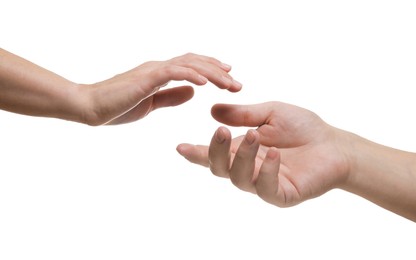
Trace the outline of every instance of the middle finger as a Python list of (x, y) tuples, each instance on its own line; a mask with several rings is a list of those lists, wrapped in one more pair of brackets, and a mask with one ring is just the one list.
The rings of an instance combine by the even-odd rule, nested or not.
[(240, 145), (235, 155), (232, 166), (230, 172), (230, 178), (233, 184), (242, 190), (251, 192), (255, 193), (255, 187), (253, 181), (253, 177), (255, 166), (255, 161), (256, 157), (259, 147), (259, 133), (255, 130), (249, 130), (246, 135), (244, 139)]

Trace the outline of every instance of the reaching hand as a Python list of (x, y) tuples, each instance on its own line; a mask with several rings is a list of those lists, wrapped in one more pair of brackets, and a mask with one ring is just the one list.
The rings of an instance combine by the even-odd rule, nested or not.
[(157, 61), (147, 62), (132, 70), (105, 81), (94, 84), (85, 88), (89, 93), (91, 102), (85, 113), (87, 118), (86, 121), (93, 125), (108, 124), (118, 124), (131, 122), (142, 118), (152, 111), (161, 107), (174, 106), (181, 104), (192, 98), (193, 94), (193, 89), (189, 86), (183, 86), (159, 91), (159, 89), (167, 85), (169, 81), (174, 80), (178, 81), (185, 80), (198, 85), (203, 85), (210, 81), (221, 89), (226, 89), (232, 92), (238, 92), (241, 88), (241, 84), (233, 79), (228, 73), (231, 69), (231, 67), (213, 58), (192, 54), (188, 54), (165, 61)]
[(269, 203), (283, 207), (295, 205), (303, 201), (320, 195), (331, 189), (339, 186), (346, 180), (348, 173), (348, 167), (347, 158), (343, 153), (337, 137), (342, 131), (329, 126), (315, 114), (307, 110), (291, 105), (278, 102), (270, 102), (256, 105), (227, 105), (223, 104), (215, 105), (212, 110), (213, 117), (220, 122), (232, 126), (245, 126), (254, 127), (258, 126), (257, 130), (250, 129), (246, 135), (231, 139), (231, 135), (227, 128), (221, 127), (217, 130), (212, 139), (209, 147), (180, 144), (176, 150), (190, 162), (209, 167), (216, 176), (230, 178), (233, 184), (245, 191), (253, 192)]
[(241, 89), (241, 84), (233, 79), (228, 73), (231, 67), (213, 58), (194, 54), (188, 54), (165, 61), (157, 61), (147, 62), (131, 70), (104, 81), (90, 85), (84, 84), (77, 84), (0, 48), (0, 108), (12, 112), (29, 115), (59, 118), (94, 125), (128, 123), (142, 118), (152, 111), (161, 107), (174, 106), (181, 104), (192, 98), (193, 94), (193, 88), (189, 86), (184, 86), (158, 91), (172, 80), (180, 81), (184, 80), (199, 85), (203, 85), (210, 81), (222, 89), (226, 89), (234, 93)]

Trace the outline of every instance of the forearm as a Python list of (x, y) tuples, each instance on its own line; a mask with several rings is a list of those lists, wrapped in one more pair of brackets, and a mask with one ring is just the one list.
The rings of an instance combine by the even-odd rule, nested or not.
[(84, 100), (79, 99), (83, 96), (78, 94), (80, 90), (78, 85), (66, 79), (2, 49), (0, 49), (0, 109), (22, 114), (36, 116), (52, 117), (81, 122), (82, 120), (82, 103)]
[(382, 207), (416, 222), (416, 154), (398, 150), (377, 144), (355, 135), (349, 134), (349, 143), (350, 173), (344, 189), (367, 199), (377, 204)]

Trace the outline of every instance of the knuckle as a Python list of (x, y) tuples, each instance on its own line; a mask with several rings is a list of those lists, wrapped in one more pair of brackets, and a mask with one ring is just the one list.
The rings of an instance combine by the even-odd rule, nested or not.
[(161, 69), (160, 71), (164, 74), (171, 75), (173, 75), (175, 73), (176, 69), (176, 67), (170, 64), (165, 64)]
[(189, 66), (192, 61), (197, 59), (198, 55), (197, 55), (193, 53), (189, 52), (181, 56), (176, 59), (175, 58), (175, 63), (187, 66)]
[(195, 77), (195, 72), (193, 69), (169, 64), (164, 66), (162, 72), (170, 78), (174, 80), (179, 80), (188, 79), (188, 80)]
[(283, 208), (287, 208), (291, 206), (291, 205), (287, 203), (276, 198), (275, 198), (271, 200), (270, 199), (270, 203), (278, 207)]
[(193, 69), (189, 68), (184, 68), (183, 71), (184, 77), (189, 78), (193, 77), (195, 75), (195, 71)]
[(153, 66), (157, 64), (159, 62), (153, 61), (149, 61), (142, 63), (142, 65), (140, 66), (144, 67)]
[(241, 190), (246, 191), (250, 191), (251, 185), (250, 183), (242, 178), (238, 177), (234, 175), (230, 175), (230, 179), (233, 185), (234, 185), (240, 189)]
[(228, 173), (227, 173), (222, 170), (217, 169), (215, 166), (211, 165), (209, 166), (211, 173), (212, 171), (212, 174), (218, 177), (227, 177), (228, 175)]
[(241, 186), (241, 180), (234, 175), (232, 175), (234, 174), (230, 175), (230, 179), (232, 184), (237, 187), (240, 188)]
[(197, 55), (191, 52), (189, 52), (183, 55), (183, 56), (187, 58), (191, 58), (196, 56)]
[(207, 61), (213, 64), (217, 64), (218, 65), (222, 63), (217, 59), (213, 57), (207, 56), (206, 57)]
[(267, 199), (269, 196), (268, 192), (263, 189), (264, 188), (259, 187), (258, 183), (256, 183), (255, 186), (256, 192), (259, 197), (266, 201), (267, 201)]
[(259, 197), (265, 201), (271, 204), (281, 208), (286, 208), (291, 206), (290, 202), (289, 204), (285, 195), (283, 198), (278, 196), (278, 190), (271, 190), (263, 187), (259, 187), (259, 185), (255, 185), (256, 192)]
[(243, 141), (240, 145), (237, 152), (234, 157), (234, 161), (243, 162), (250, 162), (255, 159), (251, 158), (250, 159), (249, 152), (249, 148)]

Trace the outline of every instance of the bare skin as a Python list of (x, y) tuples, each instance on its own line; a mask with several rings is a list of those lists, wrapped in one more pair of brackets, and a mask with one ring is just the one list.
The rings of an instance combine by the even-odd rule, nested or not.
[(147, 62), (131, 70), (104, 81), (93, 84), (77, 84), (0, 48), (0, 109), (22, 114), (35, 116), (52, 117), (79, 122), (91, 125), (114, 124), (120, 124), (132, 122), (143, 118), (153, 110), (164, 107), (180, 105), (193, 97), (193, 88), (189, 86), (184, 86), (161, 90), (165, 86), (171, 81), (187, 81), (197, 85), (204, 85), (209, 81), (222, 89), (226, 89), (234, 93), (241, 89), (241, 84), (233, 79), (229, 74), (231, 67), (213, 58), (189, 53), (166, 61), (155, 61)]
[(210, 168), (213, 174), (221, 177), (230, 178), (233, 184), (242, 190), (256, 194), (264, 200), (279, 207), (288, 207), (319, 196), (332, 189), (339, 188), (354, 193), (406, 218), (416, 222), (416, 154), (398, 150), (377, 144), (351, 133), (332, 127), (311, 111), (281, 102), (270, 102), (256, 105), (231, 105), (219, 104), (214, 106), (212, 110), (213, 117), (220, 122), (232, 126), (258, 127), (248, 131), (246, 135), (232, 139), (230, 131), (224, 127), (220, 127), (215, 133), (209, 146), (181, 144), (177, 147), (178, 152), (191, 162)]

